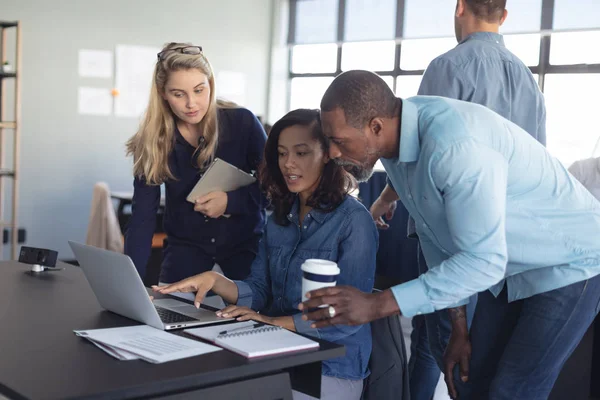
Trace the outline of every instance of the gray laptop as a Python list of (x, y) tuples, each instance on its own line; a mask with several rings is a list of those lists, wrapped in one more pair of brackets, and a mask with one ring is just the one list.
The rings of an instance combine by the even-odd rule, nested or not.
[(93, 291), (102, 307), (110, 311), (159, 329), (166, 330), (177, 329), (231, 320), (224, 318), (217, 317), (214, 311), (203, 308), (197, 309), (192, 305), (174, 298), (164, 298), (151, 301), (148, 293), (131, 259), (126, 255), (70, 241), (68, 242)]

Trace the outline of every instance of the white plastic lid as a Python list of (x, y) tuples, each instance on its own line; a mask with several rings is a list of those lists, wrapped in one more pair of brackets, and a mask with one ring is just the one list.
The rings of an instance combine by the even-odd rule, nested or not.
[(340, 275), (340, 270), (336, 263), (332, 261), (328, 260), (316, 259), (307, 259), (301, 266), (302, 271), (314, 274), (323, 275)]

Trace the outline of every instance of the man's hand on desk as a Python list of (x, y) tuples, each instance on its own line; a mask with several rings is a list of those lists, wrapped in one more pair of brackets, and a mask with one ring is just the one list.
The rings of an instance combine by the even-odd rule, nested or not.
[(200, 212), (205, 215), (211, 218), (218, 218), (224, 215), (227, 207), (228, 201), (228, 196), (226, 192), (220, 191), (216, 191), (207, 194), (197, 199), (194, 208), (195, 211)]
[[(375, 294), (365, 293), (353, 287), (345, 286), (336, 286), (312, 291), (307, 294), (308, 300), (300, 304), (298, 308), (304, 311), (309, 311), (303, 315), (304, 320), (315, 321), (312, 328), (320, 328), (332, 325), (361, 325), (372, 321), (381, 318), (400, 313), (398, 305), (391, 291), (387, 290)], [(333, 307), (335, 314), (333, 318), (330, 316), (331, 307)], [(324, 307), (310, 312), (321, 305), (327, 305), (330, 307)]]

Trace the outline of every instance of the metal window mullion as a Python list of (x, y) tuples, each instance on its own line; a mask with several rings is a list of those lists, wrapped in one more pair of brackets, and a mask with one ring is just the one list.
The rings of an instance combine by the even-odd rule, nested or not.
[(338, 9), (337, 32), (337, 44), (338, 48), (337, 50), (336, 71), (335, 76), (339, 75), (342, 71), (342, 70), (343, 44), (344, 39), (345, 23), (346, 0), (338, 0)]
[[(550, 57), (551, 35), (542, 35), (540, 41), (540, 50), (538, 66), (539, 82), (540, 89), (543, 93), (545, 85), (545, 76), (550, 66), (549, 57)], [(544, 31), (553, 29), (553, 21), (555, 0), (542, 0), (541, 30)]]

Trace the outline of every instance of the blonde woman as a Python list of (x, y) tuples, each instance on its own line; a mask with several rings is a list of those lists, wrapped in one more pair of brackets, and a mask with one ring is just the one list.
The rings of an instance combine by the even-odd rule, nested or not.
[(158, 54), (148, 109), (138, 131), (127, 143), (127, 152), (134, 160), (134, 191), (132, 215), (125, 234), (125, 253), (131, 257), (140, 275), (144, 278), (151, 247), (161, 193), (160, 184), (165, 186), (164, 230), (167, 235), (159, 282), (172, 283), (208, 270), (217, 262), (225, 275), (233, 279), (244, 279), (249, 273), (251, 264), (255, 257), (265, 221), (264, 201), (257, 183), (231, 192), (213, 192), (201, 197), (194, 205), (186, 201), (187, 196), (212, 160), (218, 157), (247, 172), (256, 171), (262, 158), (266, 137), (263, 127), (250, 111), (216, 99), (214, 73), (201, 47), (182, 43), (170, 43)]

